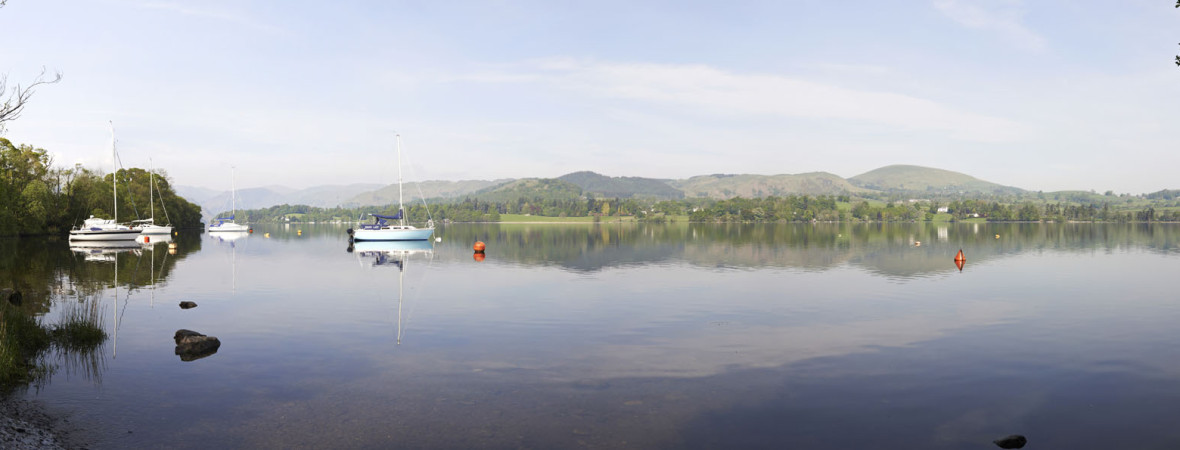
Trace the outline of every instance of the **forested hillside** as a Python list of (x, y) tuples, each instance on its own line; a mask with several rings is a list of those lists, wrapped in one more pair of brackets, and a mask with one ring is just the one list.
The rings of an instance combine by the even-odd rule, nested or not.
[(595, 194), (600, 197), (616, 197), (620, 198), (643, 197), (663, 199), (678, 199), (684, 197), (684, 193), (663, 181), (649, 178), (633, 177), (610, 177), (588, 171), (580, 171), (561, 176), (557, 179), (574, 184), (586, 192)]

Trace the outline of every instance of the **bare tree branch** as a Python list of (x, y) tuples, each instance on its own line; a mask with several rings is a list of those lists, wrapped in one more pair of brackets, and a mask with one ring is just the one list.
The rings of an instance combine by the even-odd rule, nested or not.
[[(18, 118), (32, 96), (36, 87), (40, 85), (58, 83), (62, 78), (62, 74), (57, 71), (51, 79), (45, 79), (46, 71), (43, 67), (41, 74), (30, 84), (22, 88), (20, 84), (16, 85), (10, 94), (7, 85), (7, 75), (0, 76), (0, 99), (4, 99), (2, 104), (0, 104), (0, 136), (5, 130), (5, 122), (11, 121)], [(1, 5), (6, 0), (0, 0)]]

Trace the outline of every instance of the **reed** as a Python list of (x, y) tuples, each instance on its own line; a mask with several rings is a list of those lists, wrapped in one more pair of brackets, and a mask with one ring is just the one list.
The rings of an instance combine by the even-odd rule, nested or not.
[(51, 340), (50, 334), (33, 316), (3, 301), (0, 305), (0, 389), (7, 391), (14, 387), (34, 381), (50, 373), (50, 367), (43, 362), (41, 357), (49, 347)]

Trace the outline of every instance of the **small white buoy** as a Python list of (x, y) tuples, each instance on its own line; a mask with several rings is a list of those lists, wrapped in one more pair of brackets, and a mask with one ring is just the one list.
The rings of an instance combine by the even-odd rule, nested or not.
[(436, 237), (435, 240), (435, 242), (441, 242), (441, 237)]

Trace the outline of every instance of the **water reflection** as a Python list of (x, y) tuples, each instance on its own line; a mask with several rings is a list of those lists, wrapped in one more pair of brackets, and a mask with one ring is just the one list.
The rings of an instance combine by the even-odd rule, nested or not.
[(497, 260), (528, 266), (555, 266), (577, 272), (596, 272), (607, 268), (661, 264), (683, 261), (696, 266), (720, 269), (753, 269), (771, 267), (822, 272), (848, 264), (890, 278), (907, 279), (934, 276), (953, 270), (946, 264), (960, 248), (969, 253), (973, 262), (979, 264), (1032, 251), (1088, 252), (1140, 247), (1164, 254), (1175, 253), (1180, 246), (1180, 225), (1107, 224), (914, 224), (679, 224), (657, 225), (639, 224), (557, 225), (507, 224), (479, 225), (451, 225), (440, 230), (447, 248), (467, 251), (470, 242), (484, 240)]
[(371, 268), (380, 267), (395, 267), (398, 271), (398, 293), (396, 345), (401, 346), (403, 331), (404, 277), (412, 256), (424, 257), (429, 261), (433, 254), (433, 244), (429, 241), (361, 241), (359, 242), (350, 242), (347, 252), (356, 254), (359, 261)]
[[(441, 243), (347, 243), (341, 226), (257, 227), (271, 239), (215, 239), (201, 253), (180, 253), (183, 268), (159, 277), (132, 275), (135, 267), (172, 268), (146, 251), (116, 253), (117, 261), (88, 261), (64, 247), (34, 250), (66, 252), (62, 269), (106, 281), (97, 291), (109, 296), (111, 280), (118, 280), (122, 323), (119, 359), (109, 361), (102, 389), (55, 381), (44, 397), (59, 403), (86, 399), (81, 416), (128, 430), (94, 448), (179, 446), (226, 447), (331, 447), (345, 441), (356, 447), (754, 447), (870, 448), (908, 436), (917, 448), (983, 448), (998, 436), (1021, 431), (1048, 448), (1085, 448), (1089, 422), (1137, 428), (1147, 436), (1172, 417), (1166, 406), (1178, 401), (1174, 324), (1180, 313), (1165, 275), (1176, 263), (1177, 226), (962, 224), (848, 225), (496, 225), (440, 226)], [(213, 358), (181, 366), (164, 337), (190, 327), (233, 343)], [(197, 300), (198, 309), (150, 308), (145, 285), (158, 286), (162, 298)], [(234, 257), (249, 259), (235, 276), (236, 298), (224, 297)], [(955, 276), (954, 255), (961, 248), (973, 264), (968, 276)], [(1157, 441), (1130, 440), (1124, 448), (1180, 443), (1156, 430)], [(487, 260), (473, 262), (471, 242), (487, 242)], [(394, 275), (399, 307), (393, 311)]]

